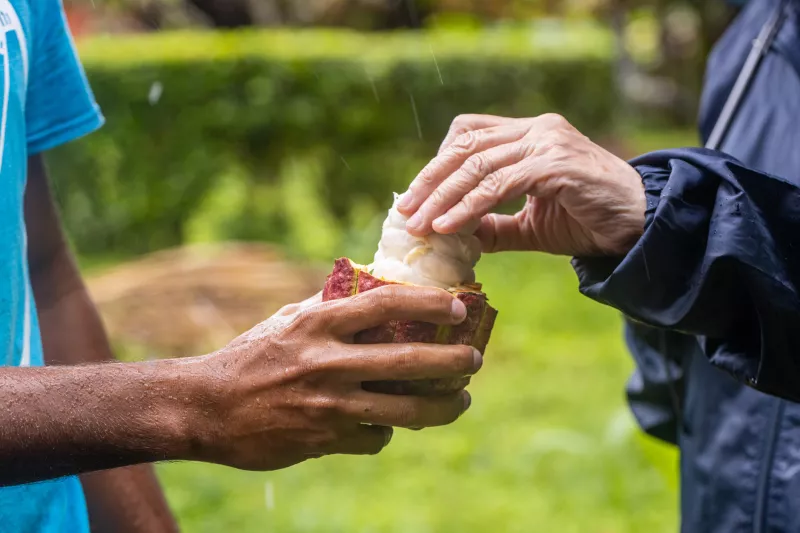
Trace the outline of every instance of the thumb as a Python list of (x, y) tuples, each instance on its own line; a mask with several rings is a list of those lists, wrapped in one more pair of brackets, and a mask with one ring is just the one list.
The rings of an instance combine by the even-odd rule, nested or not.
[(533, 251), (542, 250), (534, 230), (523, 218), (523, 211), (514, 216), (491, 213), (484, 216), (478, 229), (476, 235), (481, 242), (483, 253), (494, 253), (504, 251)]

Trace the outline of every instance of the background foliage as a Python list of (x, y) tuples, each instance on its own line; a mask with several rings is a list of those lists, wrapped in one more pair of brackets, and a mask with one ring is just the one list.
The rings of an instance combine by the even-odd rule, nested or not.
[[(52, 154), (50, 161), (58, 176), (57, 191), (70, 235), (81, 253), (141, 253), (192, 240), (259, 239), (294, 245), (318, 258), (328, 258), (354, 239), (345, 229), (362, 226), (387, 209), (393, 191), (400, 191), (432, 155), (454, 116), (467, 111), (513, 116), (530, 116), (558, 109), (589, 134), (608, 131), (612, 124), (615, 98), (608, 61), (608, 34), (589, 24), (557, 43), (544, 44), (521, 32), (493, 32), (478, 40), (456, 33), (413, 35), (401, 34), (368, 36), (334, 31), (306, 33), (260, 32), (222, 34), (183, 33), (109, 40), (101, 37), (80, 45), (88, 76), (109, 123), (85, 141)], [(322, 249), (303, 244), (310, 232), (329, 232)]]
[[(317, 261), (327, 270), (331, 257), (346, 255), (366, 262), (375, 248), (380, 223), (394, 191), (401, 190), (431, 156), (453, 117), (466, 111), (521, 116), (558, 111), (598, 141), (620, 141), (629, 153), (697, 143), (692, 131), (639, 129), (639, 117), (621, 123), (613, 33), (593, 22), (575, 21), (565, 24), (471, 30), (468, 22), (458, 29), (366, 34), (332, 30), (213, 33), (190, 31), (132, 36), (97, 36), (79, 42), (87, 73), (109, 122), (103, 130), (50, 155), (49, 160), (64, 218), (88, 276), (96, 265), (187, 242), (245, 239), (278, 242), (297, 262)], [(477, 274), (500, 314), (483, 370), (471, 387), (473, 407), (456, 425), (417, 433), (398, 431), (391, 447), (376, 458), (328, 458), (276, 473), (248, 473), (194, 463), (162, 465), (158, 470), (185, 531), (362, 532), (670, 532), (676, 530), (676, 452), (638, 434), (624, 405), (623, 386), (632, 365), (621, 342), (617, 314), (579, 297), (567, 260), (523, 254), (484, 257)], [(657, 44), (646, 16), (632, 34)], [(638, 59), (655, 60), (658, 45), (638, 49)]]

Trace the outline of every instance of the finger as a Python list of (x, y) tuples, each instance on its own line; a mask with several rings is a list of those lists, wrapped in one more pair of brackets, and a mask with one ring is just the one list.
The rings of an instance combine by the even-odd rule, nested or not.
[(347, 346), (331, 358), (326, 365), (326, 370), (339, 372), (351, 380), (360, 383), (364, 381), (387, 381), (447, 378), (459, 378), (475, 374), (481, 368), (483, 360), (482, 354), (473, 347), (465, 345), (444, 345), (413, 343), (398, 343), (396, 344), (361, 345)]
[(479, 219), (488, 213), (491, 209), (504, 202), (517, 199), (526, 193), (527, 182), (536, 179), (528, 175), (530, 163), (527, 158), (515, 164), (500, 169), (486, 176), (477, 187), (464, 196), (459, 203), (452, 207), (448, 212), (434, 220), (432, 226), (435, 232), (444, 234), (453, 233), (472, 219)]
[(328, 453), (333, 454), (362, 455), (375, 455), (384, 449), (390, 442), (394, 431), (391, 427), (376, 425), (358, 424), (353, 430), (340, 439), (333, 445)]
[(463, 303), (448, 292), (442, 289), (397, 284), (384, 286), (361, 293), (349, 298), (337, 300), (327, 310), (329, 324), (333, 333), (340, 336), (348, 336), (367, 329), (396, 320), (404, 320), (419, 321), (437, 324), (450, 325), (461, 323), (466, 316), (466, 309)]
[(502, 215), (491, 213), (481, 218), (481, 224), (475, 235), (481, 240), (483, 253), (492, 253), (504, 251), (531, 251), (542, 250), (541, 245), (535, 233), (535, 229), (532, 225), (527, 223), (518, 216)]
[(346, 414), (364, 423), (407, 428), (419, 428), (440, 426), (450, 424), (459, 418), (469, 407), (471, 403), (471, 397), (467, 391), (462, 391), (445, 396), (431, 397), (405, 396), (387, 395), (361, 391), (353, 396), (351, 400), (343, 409)]
[(439, 154), (449, 147), (457, 137), (469, 131), (473, 131), (508, 124), (516, 121), (520, 119), (497, 116), (480, 114), (466, 114), (456, 117), (453, 122), (439, 149)]
[(463, 165), (451, 175), (444, 180), (427, 198), (407, 224), (407, 231), (412, 234), (421, 236), (430, 233), (433, 221), (443, 215), (474, 189), (489, 175), (500, 169), (517, 163), (527, 156), (526, 148), (520, 143), (514, 142), (507, 144), (503, 144), (475, 153), (464, 160)]
[(398, 210), (405, 215), (413, 215), (424, 201), (430, 196), (442, 182), (464, 165), (472, 157), (491, 148), (519, 140), (525, 135), (526, 129), (523, 125), (513, 126), (504, 125), (480, 130), (467, 132), (457, 137), (446, 150), (441, 152), (424, 167), (411, 183), (398, 204)]

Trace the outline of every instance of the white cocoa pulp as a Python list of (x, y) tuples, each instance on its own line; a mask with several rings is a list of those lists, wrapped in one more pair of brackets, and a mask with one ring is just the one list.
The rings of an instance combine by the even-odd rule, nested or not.
[(479, 222), (472, 222), (456, 233), (445, 235), (432, 233), (424, 237), (414, 237), (406, 231), (406, 223), (408, 219), (397, 211), (397, 204), (399, 196), (395, 193), (394, 202), (382, 227), (382, 235), (373, 262), (369, 267), (373, 275), (384, 279), (446, 289), (475, 282), (474, 268), (481, 255), (481, 244), (475, 235)]

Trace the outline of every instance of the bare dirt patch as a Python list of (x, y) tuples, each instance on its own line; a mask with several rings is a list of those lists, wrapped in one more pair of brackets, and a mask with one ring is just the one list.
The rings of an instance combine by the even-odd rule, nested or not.
[(237, 335), (270, 316), (282, 306), (311, 296), (322, 288), (327, 273), (287, 261), (278, 249), (260, 244), (229, 244), (194, 246), (161, 251), (115, 267), (87, 280), (89, 290), (98, 306), (112, 341), (117, 346), (134, 347), (143, 357), (175, 357), (200, 354), (219, 348)]

